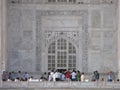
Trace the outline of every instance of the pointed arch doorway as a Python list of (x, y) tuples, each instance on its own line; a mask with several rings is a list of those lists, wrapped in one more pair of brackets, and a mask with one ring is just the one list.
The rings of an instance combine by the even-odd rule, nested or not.
[(61, 39), (56, 40), (51, 43), (48, 47), (48, 71), (55, 69), (55, 70), (58, 69), (64, 69), (62, 70), (68, 69), (72, 69), (70, 70), (76, 69), (76, 49), (74, 45), (70, 42), (65, 39), (61, 38)]

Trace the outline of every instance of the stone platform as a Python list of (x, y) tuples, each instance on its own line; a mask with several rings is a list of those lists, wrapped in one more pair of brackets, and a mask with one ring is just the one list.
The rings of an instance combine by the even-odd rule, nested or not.
[(120, 90), (120, 82), (1, 82), (1, 85), (0, 90)]

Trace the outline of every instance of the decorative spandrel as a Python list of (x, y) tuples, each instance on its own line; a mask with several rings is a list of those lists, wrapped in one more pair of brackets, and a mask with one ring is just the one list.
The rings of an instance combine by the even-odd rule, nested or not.
[(47, 46), (49, 42), (53, 41), (57, 38), (64, 37), (68, 39), (68, 40), (72, 40), (77, 46), (78, 47), (79, 47), (79, 43), (78, 39), (80, 35), (80, 33), (76, 31), (66, 32), (68, 31), (61, 32), (63, 31), (46, 31), (45, 34), (46, 44)]

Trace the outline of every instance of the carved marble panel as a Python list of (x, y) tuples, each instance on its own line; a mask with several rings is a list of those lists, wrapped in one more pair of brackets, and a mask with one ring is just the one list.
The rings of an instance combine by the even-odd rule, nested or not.
[(21, 23), (21, 13), (20, 9), (9, 9), (8, 13), (9, 11), (8, 15), (7, 20), (8, 18), (7, 22), (8, 20), (7, 25), (8, 25), (7, 32), (7, 50), (11, 50), (9, 49), (14, 50), (20, 49), (21, 41), (21, 34), (22, 36), (21, 25), (20, 27)]
[(78, 39), (80, 35), (79, 31), (68, 31), (70, 32), (66, 31), (46, 31), (45, 33), (45, 37), (46, 41), (45, 42), (46, 46), (45, 44), (46, 48), (49, 44), (50, 43), (56, 39), (61, 37), (66, 38), (73, 42), (73, 44), (74, 42), (76, 46), (79, 47), (79, 44)]
[(103, 12), (103, 27), (106, 28), (114, 28), (115, 27), (116, 13), (114, 9), (115, 8), (112, 8), (108, 9), (106, 11), (106, 8)]
[(42, 19), (43, 25), (42, 23), (42, 27), (50, 29), (50, 28), (54, 29), (52, 28), (67, 28), (69, 32), (69, 28), (76, 28), (81, 26), (83, 24), (81, 23), (82, 24), (78, 23), (83, 21), (79, 19), (82, 19), (80, 17), (72, 16), (52, 16), (50, 17), (46, 16), (48, 17), (43, 17)]
[(80, 5), (87, 4), (116, 4), (117, 2), (117, 0), (83, 0), (69, 1), (70, 0), (66, 1), (61, 1), (57, 0), (53, 1), (45, 0), (8, 0), (8, 3), (13, 4), (39, 4), (37, 3), (41, 4), (45, 3), (43, 4), (54, 4), (55, 3), (64, 4), (68, 3), (66, 4), (82, 4)]
[[(19, 54), (17, 50), (12, 50), (10, 51), (11, 50), (7, 51), (7, 70), (12, 71), (16, 69), (17, 71), (17, 69), (20, 70), (18, 68), (20, 67), (20, 63)], [(9, 59), (8, 60), (8, 58), (9, 58)]]
[(93, 51), (100, 51), (101, 49), (102, 40), (101, 42), (102, 36), (102, 32), (100, 31), (92, 31), (91, 34), (90, 41), (89, 45), (90, 43), (90, 49)]
[(116, 37), (117, 39), (116, 35), (117, 36), (115, 31), (104, 31), (103, 36), (103, 51), (106, 52), (113, 53), (114, 52), (115, 53), (117, 45), (118, 44), (115, 44), (117, 41)]
[(25, 72), (25, 71), (30, 72), (35, 72), (35, 63), (36, 63), (34, 59), (34, 53), (33, 52), (35, 51), (31, 50), (19, 50), (19, 55), (21, 58), (20, 62), (21, 68), (20, 69)]
[(100, 28), (101, 26), (101, 11), (99, 10), (92, 10), (91, 16), (91, 20), (92, 28)]
[(118, 68), (117, 63), (118, 63), (117, 58), (117, 54), (116, 53), (111, 51), (112, 52), (106, 52), (106, 51), (102, 53), (103, 58), (102, 56), (103, 64), (102, 71), (105, 72), (111, 71), (111, 70), (115, 72), (118, 72), (117, 69)]
[(33, 48), (33, 32), (31, 31), (23, 31), (23, 34), (21, 46), (21, 50), (32, 50)]
[[(82, 10), (80, 11), (53, 11), (55, 10), (51, 11), (50, 10), (48, 11), (36, 11), (37, 24), (36, 27), (37, 27), (36, 31), (36, 35), (37, 47), (35, 48), (39, 48), (39, 52), (38, 50), (36, 50), (37, 60), (36, 62), (41, 64), (42, 60), (41, 62), (42, 59), (43, 61), (42, 52), (47, 53), (42, 49), (46, 48), (45, 46), (49, 45), (49, 42), (53, 40), (58, 37), (58, 38), (61, 37), (67, 37), (67, 39), (69, 39), (74, 42), (76, 46), (79, 47), (82, 42), (82, 46), (80, 47), (82, 51), (81, 54), (82, 52), (82, 64), (83, 68), (82, 69), (83, 71), (87, 71), (88, 70), (86, 66), (87, 66), (88, 54), (87, 56), (88, 49), (87, 51), (88, 47), (88, 39), (87, 18), (87, 11)], [(48, 27), (55, 27), (57, 26), (56, 25), (54, 26), (55, 25), (52, 26), (50, 22), (51, 21), (53, 20), (49, 20), (52, 18), (48, 18), (51, 17), (53, 18), (51, 19), (55, 19), (56, 17), (56, 15), (59, 20), (57, 21), (58, 23), (56, 24), (59, 25), (57, 28), (61, 28), (62, 27), (66, 28), (65, 26), (69, 27), (67, 26), (70, 24), (63, 24), (69, 21), (67, 20), (70, 20), (74, 18), (69, 19), (71, 18), (69, 18), (71, 16), (82, 17), (82, 23), (79, 25), (83, 28), (77, 31), (64, 31), (63, 29), (62, 33), (60, 29), (60, 31), (51, 30), (53, 31), (48, 30), (47, 32)], [(78, 26), (80, 22), (75, 19), (75, 18), (73, 19), (77, 21), (74, 25), (74, 27), (78, 27)], [(44, 25), (44, 17), (48, 17), (47, 20), (48, 20), (48, 25), (45, 23)], [(66, 16), (67, 18), (66, 20), (61, 20), (62, 17), (64, 19)], [(40, 70), (40, 68), (41, 67), (37, 66), (37, 70)], [(80, 40), (83, 40), (79, 42), (79, 38), (83, 38)], [(73, 28), (73, 25), (70, 27)], [(54, 20), (53, 21), (54, 24)], [(47, 30), (46, 28), (47, 26)], [(41, 54), (40, 52), (41, 50)], [(58, 18), (59, 17), (61, 18)]]
[(11, 31), (22, 31), (20, 29), (21, 25), (20, 27), (21, 23), (21, 10), (20, 9), (16, 9), (12, 8), (13, 9), (9, 9), (8, 12), (8, 19), (7, 17), (8, 21), (7, 24), (9, 28), (8, 31), (8, 32)]
[(89, 68), (89, 72), (93, 72), (93, 71), (97, 70), (101, 72), (101, 70), (103, 70), (102, 66), (103, 68), (102, 64), (103, 66), (102, 56), (101, 58), (101, 53), (94, 52), (92, 53), (91, 53), (89, 58), (90, 58), (88, 62), (89, 62), (89, 65), (87, 65), (91, 68)]
[(21, 17), (22, 23), (21, 22), (22, 26), (21, 24), (22, 30), (32, 31), (33, 29), (33, 24), (34, 22), (33, 13), (34, 15), (33, 10), (25, 9), (27, 10), (22, 10), (22, 19)]
[(98, 51), (102, 50), (101, 49), (101, 45), (102, 41), (101, 43), (101, 38), (92, 38), (91, 41), (91, 47), (90, 45), (91, 50)]
[[(29, 11), (25, 10), (26, 11), (16, 8), (10, 8), (8, 9), (7, 26), (8, 24), (7, 33), (7, 69), (11, 71), (15, 70), (16, 71), (20, 70), (27, 71), (27, 70), (33, 72), (35, 70), (34, 65), (35, 67), (34, 63), (36, 62), (33, 62), (35, 58), (35, 51), (29, 52), (34, 49), (33, 45), (34, 41), (33, 38), (33, 34), (32, 30), (33, 28), (33, 24), (28, 22), (32, 22), (33, 20), (33, 14), (32, 10), (27, 10)], [(28, 63), (28, 66), (27, 63), (28, 61), (31, 63)], [(30, 58), (26, 58), (30, 56), (31, 56)], [(26, 70), (25, 68), (24, 66), (26, 66)], [(27, 65), (23, 65), (25, 64), (26, 64)], [(25, 61), (26, 63), (24, 63)], [(32, 64), (32, 68), (31, 66)], [(28, 15), (29, 14), (31, 15)]]

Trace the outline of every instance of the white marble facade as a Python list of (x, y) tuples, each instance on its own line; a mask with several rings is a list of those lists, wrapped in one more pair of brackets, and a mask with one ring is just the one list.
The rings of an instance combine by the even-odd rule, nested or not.
[(6, 55), (7, 59), (6, 68), (9, 71), (19, 71), (17, 70), (32, 72), (36, 73), (48, 71), (48, 49), (51, 43), (62, 38), (62, 39), (66, 40), (72, 44), (75, 48), (76, 52), (76, 69), (82, 71), (86, 73), (90, 73), (94, 71), (94, 70), (98, 70), (99, 72), (103, 73), (107, 72), (111, 70), (115, 72), (118, 72), (118, 39), (117, 35), (118, 29), (118, 19), (117, 21), (118, 13), (118, 4), (117, 6), (118, 0), (62, 0), (65, 2), (63, 2), (59, 0), (23, 0), (7, 0), (7, 30), (6, 41), (7, 45)]

